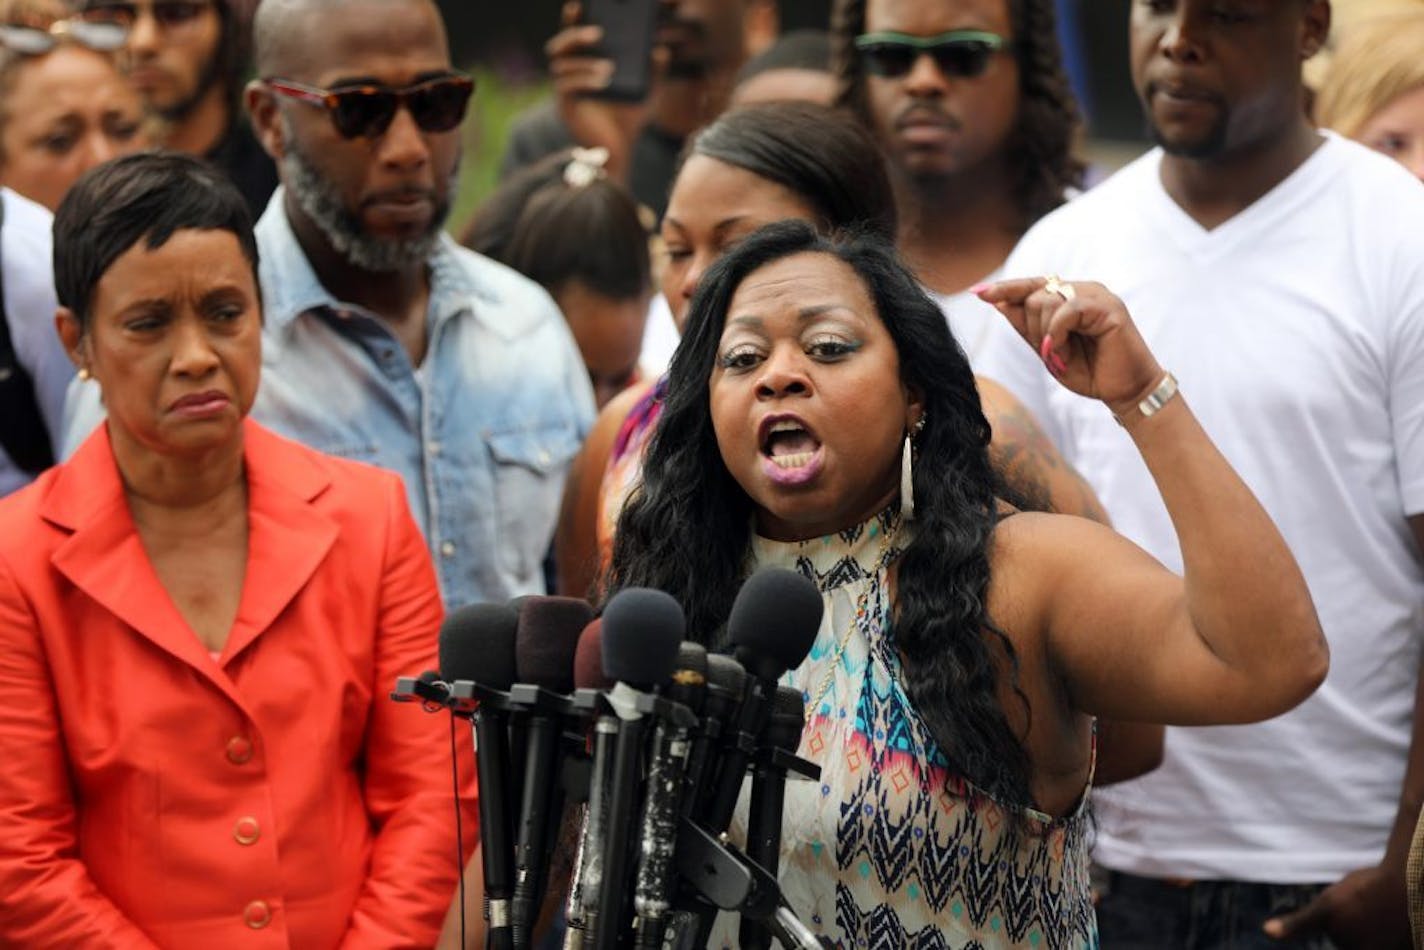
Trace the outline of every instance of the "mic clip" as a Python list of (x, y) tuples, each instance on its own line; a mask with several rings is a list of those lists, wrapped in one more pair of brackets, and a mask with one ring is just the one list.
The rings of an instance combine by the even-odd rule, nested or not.
[(620, 682), (604, 694), (604, 700), (613, 713), (623, 720), (637, 719), (646, 716), (655, 717), (678, 728), (693, 729), (698, 725), (698, 717), (684, 705), (657, 695), (633, 689)]

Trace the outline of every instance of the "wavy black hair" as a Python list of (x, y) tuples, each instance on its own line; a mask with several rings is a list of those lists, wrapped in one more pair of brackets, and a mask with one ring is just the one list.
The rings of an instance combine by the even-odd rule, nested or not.
[(990, 545), (1004, 489), (987, 453), (991, 435), (966, 355), (950, 335), (939, 307), (926, 296), (885, 237), (861, 233), (823, 237), (805, 221), (786, 221), (758, 230), (709, 268), (691, 302), (687, 332), (672, 361), (664, 411), (644, 460), (641, 487), (626, 504), (615, 531), (609, 590), (641, 585), (670, 592), (684, 607), (692, 636), (710, 647), (720, 647), (721, 632), (746, 569), (753, 505), (722, 460), (712, 425), (708, 385), (728, 308), (738, 286), (753, 272), (777, 260), (806, 252), (833, 255), (861, 277), (899, 353), (901, 380), (923, 392), (926, 423), (919, 436), (914, 481), (916, 534), (899, 562), (892, 628), (906, 692), (955, 770), (1005, 804), (1029, 804), (1029, 758), (999, 703), (997, 688), (1002, 668), (1027, 709), (1027, 698), (1018, 686), (1017, 652), (986, 613)]
[[(1012, 166), (1015, 191), (1024, 230), (1063, 203), (1068, 189), (1082, 186), (1084, 165), (1072, 152), (1079, 121), (1079, 112), (1064, 65), (1055, 23), (1054, 0), (1007, 0), (1012, 26), (1013, 51), (1019, 67), (1020, 91), (1018, 121), (1006, 147), (1006, 157)], [(868, 125), (871, 121), (864, 66), (854, 45), (855, 38), (865, 32), (867, 0), (835, 0), (832, 16), (832, 68), (838, 82), (837, 104), (849, 110)]]

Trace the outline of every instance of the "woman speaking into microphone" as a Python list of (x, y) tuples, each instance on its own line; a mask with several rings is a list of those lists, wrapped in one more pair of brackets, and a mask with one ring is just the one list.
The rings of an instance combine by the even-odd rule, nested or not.
[[(274, 435), (246, 418), (257, 392), (261, 359), (261, 317), (256, 248), (245, 203), (219, 172), (186, 156), (148, 152), (91, 170), (67, 195), (54, 220), (58, 327), (81, 376), (100, 386), (109, 417), (69, 460), (0, 503), (0, 945), (25, 947), (426, 946), (433, 944), (457, 879), (456, 818), (447, 723), (387, 698), (396, 677), (434, 666), (441, 611), (434, 573), (396, 475), (318, 454)], [(472, 790), (472, 764), (464, 753), (462, 780)]]
[[(794, 568), (818, 584), (826, 608), (808, 659), (784, 678), (802, 694), (806, 724), (797, 753), (822, 766), (820, 782), (788, 783), (779, 878), (788, 904), (812, 930), (845, 947), (1089, 948), (1098, 946), (1088, 878), (1088, 797), (1094, 769), (1094, 718), (1195, 725), (1249, 722), (1277, 715), (1305, 699), (1326, 675), (1328, 650), (1298, 566), (1262, 507), (1214, 447), (1143, 342), (1120, 301), (1098, 285), (1035, 279), (1001, 282), (982, 292), (1040, 352), (1059, 382), (1117, 415), (1152, 473), (1181, 539), (1186, 575), (1178, 577), (1109, 529), (1079, 518), (1017, 510), (1006, 502), (988, 454), (990, 434), (969, 366), (937, 309), (881, 238), (824, 238), (800, 222), (774, 225), (746, 238), (706, 272), (692, 301), (684, 339), (672, 362), (662, 419), (647, 451), (641, 486), (622, 511), (613, 546), (611, 587), (654, 587), (671, 593), (686, 610), (687, 630), (703, 635), (724, 626), (738, 588), (752, 570), (770, 565)], [(735, 925), (714, 931), (714, 946), (736, 946)]]

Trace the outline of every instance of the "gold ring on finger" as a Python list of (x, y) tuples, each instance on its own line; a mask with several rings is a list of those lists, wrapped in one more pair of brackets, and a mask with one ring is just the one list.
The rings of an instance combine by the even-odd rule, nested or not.
[(1066, 303), (1075, 300), (1076, 292), (1071, 283), (1063, 281), (1055, 275), (1050, 275), (1045, 280), (1043, 291), (1059, 295)]

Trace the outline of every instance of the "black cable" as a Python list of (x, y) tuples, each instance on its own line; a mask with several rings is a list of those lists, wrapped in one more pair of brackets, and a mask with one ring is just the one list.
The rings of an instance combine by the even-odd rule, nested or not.
[(456, 716), (449, 716), (452, 763), (452, 783), (453, 787), (456, 831), (456, 847), (458, 894), (460, 914), (460, 948), (466, 948), (466, 922), (463, 841), (456, 730)]

